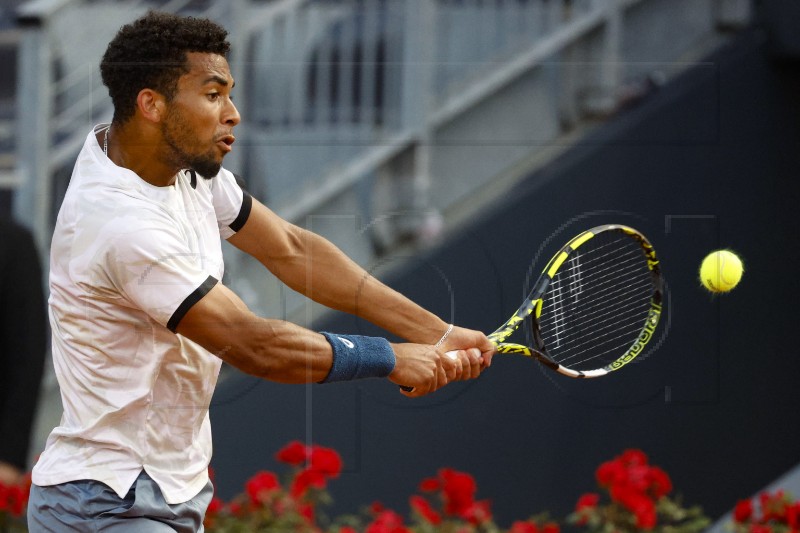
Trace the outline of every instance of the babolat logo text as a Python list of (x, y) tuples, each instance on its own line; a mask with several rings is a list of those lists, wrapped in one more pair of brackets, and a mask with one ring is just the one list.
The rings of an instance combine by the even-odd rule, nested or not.
[(659, 321), (662, 309), (660, 305), (653, 303), (648, 315), (645, 325), (636, 341), (625, 354), (610, 365), (610, 370), (615, 370), (625, 365), (639, 355), (647, 344), (651, 339)]

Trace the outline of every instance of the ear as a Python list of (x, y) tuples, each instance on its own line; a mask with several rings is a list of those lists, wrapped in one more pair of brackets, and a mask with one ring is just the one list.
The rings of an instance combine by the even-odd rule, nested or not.
[(151, 89), (142, 89), (137, 96), (137, 106), (142, 116), (147, 120), (154, 122), (159, 122), (162, 118), (166, 109), (166, 101), (163, 95), (158, 92)]

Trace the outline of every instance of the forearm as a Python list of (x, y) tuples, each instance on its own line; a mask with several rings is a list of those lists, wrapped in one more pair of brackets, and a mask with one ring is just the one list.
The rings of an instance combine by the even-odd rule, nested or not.
[(233, 366), (248, 374), (282, 383), (305, 383), (322, 381), (327, 375), (332, 365), (332, 348), (322, 335), (285, 321), (262, 318), (252, 313), (238, 296), (220, 282), (189, 310), (177, 326), (176, 332), (192, 340)]
[(435, 343), (447, 329), (447, 324), (434, 314), (426, 310), (398, 292), (385, 285), (358, 265), (327, 240), (315, 234), (304, 231), (302, 236), (303, 252), (281, 263), (276, 273), (286, 284), (322, 305), (358, 316), (404, 339), (414, 342), (428, 344)]
[(255, 199), (250, 216), (243, 228), (229, 239), (230, 243), (259, 261), (289, 287), (328, 307), (358, 316), (404, 339), (421, 344), (435, 343), (447, 329), (447, 324), (437, 317), (377, 280), (327, 240), (280, 218)]
[[(396, 383), (413, 387), (415, 392), (406, 394), (417, 396), (429, 393), (443, 386), (451, 379), (464, 379), (463, 364), (448, 356), (444, 356), (430, 345), (438, 340), (440, 333), (435, 333), (436, 339), (418, 343), (389, 344), (385, 339), (341, 334), (320, 334), (282, 320), (264, 319), (252, 313), (238, 296), (222, 284), (216, 284), (209, 292), (189, 309), (177, 326), (177, 333), (195, 342), (228, 363), (246, 373), (262, 378), (284, 383), (315, 383), (379, 377), (387, 377)], [(481, 334), (455, 328), (448, 340), (462, 338), (454, 348), (480, 347), (483, 352), (487, 347), (481, 347), (481, 339), (491, 348), (489, 341)]]
[(239, 348), (237, 354), (231, 354), (231, 362), (247, 373), (262, 378), (281, 383), (315, 383), (324, 380), (330, 371), (332, 363), (332, 350), (330, 345), (322, 335), (287, 322), (257, 318), (247, 332), (243, 332), (246, 339)]
[[(282, 320), (264, 319), (252, 313), (238, 296), (222, 284), (217, 284), (188, 311), (177, 326), (177, 333), (194, 341), (241, 371), (257, 377), (283, 383), (315, 383), (390, 376), (397, 362), (394, 348), (384, 339), (380, 338), (328, 333), (317, 333)], [(407, 365), (401, 360), (400, 368), (408, 374)], [(420, 374), (411, 376), (420, 379)]]

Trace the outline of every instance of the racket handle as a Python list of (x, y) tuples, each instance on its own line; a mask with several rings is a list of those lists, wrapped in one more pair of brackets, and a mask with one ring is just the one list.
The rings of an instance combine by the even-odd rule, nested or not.
[[(445, 353), (446, 356), (455, 361), (457, 358), (457, 354), (458, 350), (453, 350)], [(400, 385), (399, 388), (404, 391), (407, 392), (412, 392), (416, 388), (415, 387)]]

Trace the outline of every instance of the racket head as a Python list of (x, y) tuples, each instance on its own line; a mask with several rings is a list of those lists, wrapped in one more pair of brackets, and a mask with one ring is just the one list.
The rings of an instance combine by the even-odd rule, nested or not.
[[(662, 312), (663, 282), (659, 261), (653, 247), (644, 235), (629, 226), (608, 224), (595, 227), (578, 235), (561, 248), (547, 264), (528, 297), (513, 316), (488, 337), (497, 345), (499, 353), (514, 353), (533, 356), (549, 367), (569, 377), (582, 378), (601, 377), (624, 366), (640, 355), (653, 336)], [(531, 336), (531, 346), (504, 342), (523, 323), (529, 323)]]

